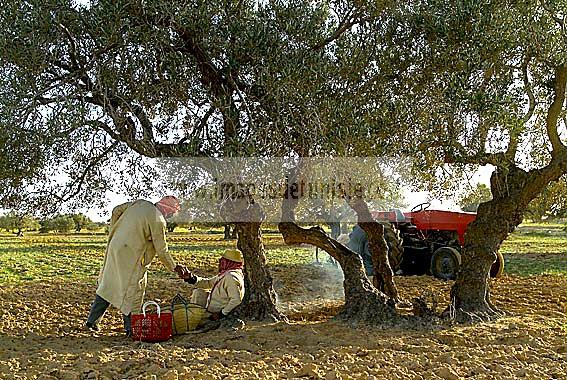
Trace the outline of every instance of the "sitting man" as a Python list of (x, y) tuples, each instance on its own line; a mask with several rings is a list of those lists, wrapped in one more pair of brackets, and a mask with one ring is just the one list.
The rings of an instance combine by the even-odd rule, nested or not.
[(216, 276), (209, 278), (201, 278), (189, 272), (183, 279), (188, 283), (193, 285), (198, 289), (194, 289), (191, 298), (191, 302), (202, 306), (206, 309), (205, 318), (215, 321), (225, 317), (242, 302), (245, 290), (244, 288), (243, 257), (241, 251), (236, 249), (229, 249), (224, 252), (219, 260), (219, 271)]

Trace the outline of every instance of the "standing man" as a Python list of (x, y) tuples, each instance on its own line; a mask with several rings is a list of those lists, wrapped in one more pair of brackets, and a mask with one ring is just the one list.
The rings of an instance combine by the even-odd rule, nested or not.
[(368, 237), (365, 231), (361, 228), (359, 224), (356, 224), (353, 228), (352, 232), (349, 235), (349, 239), (346, 245), (348, 248), (357, 253), (361, 256), (366, 274), (371, 282), (372, 282), (374, 274), (374, 270), (372, 262), (372, 255), (369, 249), (369, 244)]
[(180, 210), (180, 204), (177, 198), (168, 195), (155, 204), (142, 199), (120, 205), (114, 208), (112, 212), (108, 242), (104, 260), (98, 280), (98, 286), (86, 325), (89, 329), (98, 330), (98, 323), (111, 303), (123, 313), (125, 333), (131, 336), (131, 312), (139, 310), (142, 304), (147, 282), (147, 271), (151, 262), (156, 255), (169, 271), (175, 272), (181, 277), (186, 277), (188, 272), (186, 268), (176, 264), (169, 253), (165, 238), (166, 226), (166, 218), (170, 218)]

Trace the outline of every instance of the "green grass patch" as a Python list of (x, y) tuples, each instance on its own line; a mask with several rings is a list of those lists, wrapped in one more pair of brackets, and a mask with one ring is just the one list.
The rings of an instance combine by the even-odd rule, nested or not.
[(512, 255), (533, 254), (567, 254), (567, 236), (549, 234), (544, 231), (536, 231), (527, 233), (517, 232), (512, 234), (501, 246), (500, 251), (504, 254)]
[[(64, 235), (50, 234), (43, 235), (27, 234), (23, 238), (3, 233), (0, 237), (0, 284), (14, 284), (27, 281), (43, 281), (53, 278), (93, 280), (99, 272), (103, 258), (107, 239), (105, 235), (77, 234)], [(567, 276), (567, 235), (560, 228), (539, 227), (531, 224), (520, 227), (502, 246), (501, 251), (505, 257), (505, 272), (524, 276), (548, 274)], [(192, 233), (175, 233), (168, 237), (170, 250), (175, 259), (200, 274), (216, 272), (219, 255), (226, 249), (236, 247), (236, 240), (223, 240), (222, 234)], [(304, 247), (289, 247), (284, 244), (280, 234), (264, 233), (264, 237), (268, 266), (284, 268), (309, 264), (315, 260), (314, 248)], [(172, 277), (155, 258), (151, 269), (152, 275)], [(321, 251), (320, 260), (325, 261), (328, 255)]]
[(505, 273), (510, 274), (514, 274), (522, 276), (549, 275), (554, 275), (567, 276), (567, 255), (534, 255), (531, 254), (527, 255), (517, 255), (505, 256)]
[(561, 229), (566, 227), (566, 224), (555, 221), (553, 222), (545, 222), (541, 221), (543, 222), (528, 222), (522, 223), (519, 227), (520, 229), (525, 228), (538, 228), (542, 229), (557, 228)]
[(567, 275), (567, 234), (563, 229), (564, 225), (540, 224), (530, 224), (521, 225), (502, 245), (499, 251), (505, 256), (505, 273), (514, 274), (523, 276), (544, 275)]
[(274, 248), (270, 248), (269, 245), (266, 253), (268, 264), (272, 266), (289, 266), (304, 265), (312, 263), (314, 260), (314, 249), (308, 248), (300, 248), (294, 247), (280, 248), (282, 247)]
[[(71, 235), (39, 234), (27, 234), (21, 238), (10, 235), (0, 235), (0, 284), (15, 284), (27, 281), (43, 281), (54, 278), (73, 279), (79, 280), (92, 279), (98, 275), (103, 259), (106, 246), (106, 236), (83, 234)], [(237, 246), (235, 240), (223, 240), (221, 235), (193, 234), (175, 234), (170, 237), (170, 251), (176, 260), (199, 273), (215, 273), (219, 257), (225, 249)], [(288, 247), (284, 245), (280, 235), (265, 234), (266, 254), (269, 266), (290, 266), (307, 264), (314, 260), (313, 250), (308, 248)], [(170, 277), (173, 275), (166, 271), (156, 257), (150, 270), (157, 277)]]
[(30, 280), (44, 280), (54, 278), (80, 279), (98, 274), (104, 250), (95, 250), (89, 243), (84, 249), (75, 245), (68, 247), (40, 244), (7, 244), (1, 243), (0, 248), (0, 284), (13, 283)]

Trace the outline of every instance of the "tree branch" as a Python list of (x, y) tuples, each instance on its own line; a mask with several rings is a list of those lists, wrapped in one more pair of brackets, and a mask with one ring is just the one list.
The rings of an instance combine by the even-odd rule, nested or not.
[(211, 58), (203, 47), (199, 44), (196, 33), (193, 31), (172, 23), (171, 25), (183, 43), (183, 46), (177, 47), (173, 46), (174, 50), (184, 53), (188, 53), (195, 59), (201, 75), (201, 82), (205, 87), (210, 87), (216, 97), (218, 97), (226, 93), (231, 93), (234, 89), (232, 85), (228, 82), (226, 77), (223, 75), (221, 70), (214, 65)]
[[(211, 106), (200, 121), (198, 125), (194, 128), (194, 132), (190, 134), (194, 136), (194, 137), (198, 137), (198, 136), (205, 127), (207, 124), (209, 119), (215, 111), (217, 109), (213, 106)], [(188, 134), (186, 136), (181, 139), (178, 143), (180, 144), (185, 143), (189, 138)]]
[[(477, 155), (484, 155), (486, 152), (486, 144), (488, 137), (489, 128), (488, 124), (485, 120), (480, 114), (479, 117), (478, 133), (479, 137), (479, 145)], [(464, 151), (464, 146), (463, 149)]]
[(389, 262), (388, 251), (388, 246), (384, 234), (384, 226), (375, 221), (368, 207), (361, 194), (345, 194), (343, 196), (348, 205), (356, 212), (359, 225), (367, 235), (369, 244), (369, 248), (372, 255), (372, 262), (374, 273), (373, 285), (378, 289), (383, 292), (396, 302), (400, 301), (397, 288), (393, 279), (393, 271)]
[(318, 51), (340, 38), (345, 32), (349, 30), (354, 26), (361, 23), (368, 21), (372, 19), (371, 17), (363, 18), (358, 18), (361, 14), (361, 12), (356, 12), (351, 15), (346, 17), (345, 20), (341, 21), (334, 32), (329, 36), (315, 45), (311, 47), (311, 50)]
[(147, 115), (144, 111), (142, 107), (138, 105), (132, 106), (132, 111), (136, 116), (140, 123), (142, 127), (143, 135), (143, 140), (147, 142), (153, 142), (154, 140), (153, 126)]
[(513, 128), (509, 130), (510, 138), (510, 142), (506, 152), (506, 156), (513, 160), (514, 160), (517, 150), (519, 142), (519, 138), (520, 132), (532, 117), (534, 113), (536, 106), (537, 102), (529, 79), (528, 70), (529, 63), (532, 58), (530, 54), (526, 54), (521, 67), (522, 74), (522, 78), (524, 85), (525, 90), (528, 97), (528, 102), (529, 106), (528, 110), (524, 116), (521, 121), (521, 125), (520, 130)]
[(299, 181), (299, 177), (304, 164), (302, 158), (299, 158), (299, 162), (292, 170), (287, 179), (287, 185), (281, 207), (282, 213), (281, 218), (282, 222), (286, 222), (295, 223), (296, 220), (295, 215), (295, 210), (304, 191), (304, 183)]
[(556, 11), (549, 6), (546, 1), (540, 1), (540, 3), (557, 25), (558, 26), (563, 30), (565, 30), (565, 18), (566, 16), (564, 14), (563, 18), (559, 18)]
[(558, 121), (564, 105), (567, 80), (567, 65), (562, 65), (557, 67), (556, 66), (554, 85), (554, 98), (547, 112), (546, 127), (548, 137), (552, 146), (552, 157), (554, 157), (567, 148), (561, 141), (558, 131)]
[(528, 69), (529, 63), (532, 57), (530, 55), (526, 55), (522, 65), (522, 77), (524, 84), (529, 101), (529, 107), (528, 111), (524, 117), (522, 121), (523, 124), (527, 123), (532, 117), (537, 103), (533, 91), (530, 81), (529, 82)]
[(76, 185), (76, 190), (69, 194), (65, 194), (57, 198), (62, 202), (65, 202), (71, 199), (80, 193), (85, 180), (88, 173), (105, 158), (106, 158), (108, 154), (118, 146), (119, 142), (116, 141), (113, 143), (105, 149), (104, 149), (102, 153), (91, 160), (87, 166), (83, 171), (80, 177), (69, 186), (68, 187), (69, 192)]
[[(116, 132), (107, 124), (99, 120), (89, 120), (86, 124), (106, 132), (114, 141), (125, 143), (133, 150), (143, 156), (151, 158), (164, 157), (177, 157), (200, 156), (205, 156), (205, 153), (190, 143), (160, 143), (153, 141), (137, 140), (127, 133), (128, 128), (122, 127), (120, 132)], [(114, 118), (114, 123), (118, 122)]]
[(120, 135), (113, 130), (109, 125), (99, 120), (90, 120), (85, 123), (85, 124), (90, 126), (96, 129), (99, 129), (107, 133), (110, 137), (116, 141), (121, 142), (123, 142)]
[(72, 66), (76, 69), (80, 68), (81, 66), (79, 64), (77, 56), (77, 49), (75, 40), (66, 26), (58, 22), (57, 25), (61, 28), (68, 39), (70, 44), (70, 49), (69, 56)]

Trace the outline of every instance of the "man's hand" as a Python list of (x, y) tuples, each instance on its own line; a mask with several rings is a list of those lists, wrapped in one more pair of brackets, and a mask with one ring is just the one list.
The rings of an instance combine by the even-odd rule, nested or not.
[(186, 282), (190, 284), (195, 284), (197, 281), (197, 277), (190, 272), (186, 267), (179, 265), (177, 265), (174, 269), (174, 270), (178, 275), (178, 276)]
[(185, 279), (191, 278), (192, 276), (191, 272), (184, 266), (178, 265), (174, 268), (174, 272), (176, 272), (180, 278)]
[(212, 313), (209, 317), (209, 320), (216, 321), (220, 320), (221, 319), (225, 316), (222, 312), (214, 312), (216, 313)]

